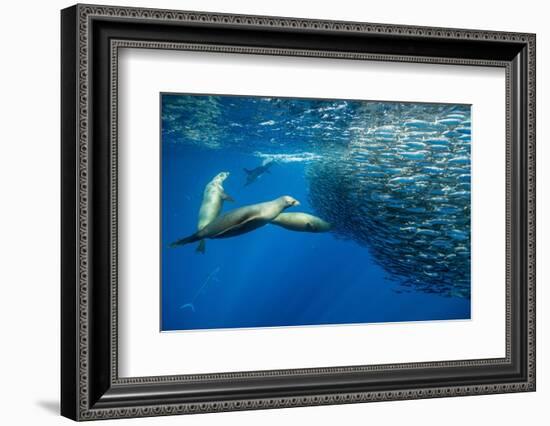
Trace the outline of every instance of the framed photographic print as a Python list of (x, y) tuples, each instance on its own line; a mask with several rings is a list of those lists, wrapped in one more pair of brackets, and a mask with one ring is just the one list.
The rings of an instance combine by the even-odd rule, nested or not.
[(62, 414), (75, 420), (133, 417), (527, 391), (535, 391), (535, 36), (531, 34), (83, 5), (62, 10)]

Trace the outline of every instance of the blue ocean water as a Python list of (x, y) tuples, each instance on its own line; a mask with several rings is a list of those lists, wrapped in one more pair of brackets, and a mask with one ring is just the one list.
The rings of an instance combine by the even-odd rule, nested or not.
[[(459, 105), (410, 104), (379, 102), (162, 94), (162, 131), (161, 330), (211, 329), (459, 319), (470, 319), (469, 175), (470, 107)], [(222, 170), (231, 173), (222, 186), (235, 202), (225, 201), (222, 213), (237, 207), (271, 200), (289, 194), (302, 203), (286, 212), (308, 212), (331, 222), (332, 231), (324, 233), (295, 232), (270, 224), (246, 234), (230, 238), (206, 240), (206, 253), (196, 253), (196, 243), (169, 249), (170, 243), (196, 232), (198, 214), (205, 186)], [(269, 170), (247, 186), (244, 168), (252, 169), (270, 163)]]

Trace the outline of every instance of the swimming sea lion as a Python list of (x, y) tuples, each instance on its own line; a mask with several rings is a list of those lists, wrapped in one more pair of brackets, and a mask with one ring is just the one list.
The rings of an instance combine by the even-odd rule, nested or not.
[(289, 196), (283, 196), (271, 201), (242, 207), (241, 207), (219, 216), (203, 228), (192, 235), (178, 240), (171, 244), (170, 247), (175, 247), (206, 239), (211, 239), (226, 238), (240, 235), (256, 229), (270, 222), (284, 210), (289, 207), (296, 206), (300, 204), (297, 200)]
[(318, 217), (306, 213), (298, 212), (294, 213), (280, 213), (276, 218), (271, 221), (271, 223), (292, 231), (317, 233), (330, 231), (332, 225)]
[[(224, 200), (234, 202), (233, 198), (226, 194), (222, 185), (225, 180), (231, 174), (228, 172), (221, 172), (212, 179), (206, 186), (203, 193), (202, 203), (199, 211), (198, 218), (197, 230), (200, 230), (210, 223), (214, 219), (218, 216), (222, 208)], [(201, 240), (197, 248), (197, 252), (205, 253), (205, 241)]]
[(268, 160), (268, 161), (257, 167), (251, 170), (246, 168), (243, 169), (246, 174), (246, 181), (245, 186), (247, 186), (254, 182), (265, 173), (270, 173), (269, 169), (273, 164), (273, 160)]

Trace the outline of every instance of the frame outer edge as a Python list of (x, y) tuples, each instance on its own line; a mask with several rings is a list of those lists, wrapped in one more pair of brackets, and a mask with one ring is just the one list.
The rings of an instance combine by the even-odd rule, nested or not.
[(528, 211), (528, 245), (527, 249), (528, 253), (528, 272), (527, 276), (528, 296), (528, 343), (528, 378), (531, 390), (536, 392), (536, 34), (530, 34), (528, 37), (527, 47), (528, 65), (528, 103), (527, 107), (528, 135), (527, 145), (528, 157), (528, 189), (527, 193)]
[(375, 23), (352, 21), (342, 21), (323, 19), (259, 15), (246, 15), (242, 14), (149, 8), (114, 6), (81, 3), (77, 4), (83, 14), (91, 14), (99, 16), (149, 20), (166, 20), (184, 23), (229, 25), (246, 27), (298, 29), (306, 30), (333, 31), (395, 35), (419, 36), (430, 38), (458, 38), (470, 40), (503, 41), (525, 43), (534, 35), (533, 33), (511, 32), (488, 30), (470, 29)]
[(61, 400), (60, 409), (61, 414), (74, 420), (78, 418), (78, 403), (77, 392), (79, 384), (77, 371), (79, 359), (77, 349), (77, 344), (79, 336), (77, 311), (78, 307), (77, 294), (78, 290), (77, 267), (77, 249), (76, 234), (78, 221), (76, 215), (77, 179), (76, 167), (78, 154), (76, 148), (77, 111), (75, 107), (77, 102), (77, 48), (78, 44), (77, 35), (77, 6), (72, 6), (61, 11), (61, 95), (61, 144), (60, 148), (61, 162), (61, 277)]
[(88, 345), (90, 341), (88, 317), (89, 301), (88, 296), (89, 280), (89, 248), (88, 244), (89, 228), (89, 202), (91, 193), (88, 169), (89, 159), (89, 148), (88, 144), (89, 130), (89, 64), (90, 60), (89, 49), (91, 41), (89, 36), (88, 17), (85, 6), (77, 3), (77, 18), (76, 22), (78, 38), (77, 67), (77, 98), (78, 112), (77, 135), (76, 141), (78, 148), (77, 173), (78, 185), (77, 213), (78, 217), (78, 301), (77, 316), (79, 324), (78, 349), (79, 361), (77, 371), (78, 375), (77, 396), (78, 405), (77, 410), (77, 421), (88, 419), (90, 414), (89, 403), (89, 356)]
[[(74, 387), (77, 392), (76, 419), (81, 420), (104, 419), (104, 418), (153, 416), (199, 412), (214, 412), (235, 410), (350, 403), (355, 402), (408, 399), (526, 391), (535, 390), (535, 293), (535, 246), (535, 211), (535, 178), (535, 38), (534, 34), (487, 31), (344, 22), (290, 18), (284, 18), (193, 12), (86, 5), (75, 6), (77, 33), (76, 71), (77, 88), (78, 120), (76, 132), (78, 144), (76, 176), (78, 180), (77, 207), (77, 265), (78, 269), (77, 310), (76, 321), (78, 326), (76, 340), (78, 359), (76, 363), (77, 382)], [(88, 117), (89, 74), (88, 53), (90, 43), (88, 22), (91, 16), (112, 18), (168, 21), (253, 26), (264, 28), (270, 27), (338, 32), (343, 31), (366, 33), (398, 34), (425, 37), (513, 42), (528, 45), (528, 142), (528, 191), (527, 195), (529, 224), (528, 255), (528, 275), (527, 292), (529, 313), (527, 354), (528, 358), (527, 369), (529, 376), (526, 382), (503, 383), (499, 385), (453, 386), (444, 389), (440, 388), (416, 389), (370, 393), (317, 395), (313, 396), (229, 401), (195, 404), (168, 404), (135, 408), (89, 409), (88, 368), (89, 319), (88, 314), (89, 257), (88, 248), (89, 220), (88, 215), (89, 200), (88, 149), (89, 126)]]

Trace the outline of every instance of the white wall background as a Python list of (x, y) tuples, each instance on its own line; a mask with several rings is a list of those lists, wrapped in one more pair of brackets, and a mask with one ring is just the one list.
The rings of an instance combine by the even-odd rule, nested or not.
[[(69, 424), (68, 420), (58, 416), (59, 392), (59, 203), (59, 32), (59, 10), (73, 3), (65, 1), (53, 0), (48, 2), (26, 1), (3, 4), (0, 31), (0, 118), (0, 260), (0, 395), (2, 424)], [(550, 398), (549, 336), (550, 330), (550, 293), (547, 287), (550, 271), (549, 198), (550, 172), (545, 162), (550, 160), (547, 140), (550, 134), (544, 125), (550, 113), (548, 82), (550, 74), (550, 28), (547, 24), (548, 13), (542, 0), (496, 1), (463, 0), (452, 2), (422, 0), (412, 1), (312, 1), (281, 0), (265, 2), (249, 0), (150, 0), (114, 1), (104, 0), (102, 4), (111, 4), (195, 10), (436, 26), (533, 32), (537, 33), (538, 157), (538, 292), (538, 389), (536, 393), (348, 405), (146, 419), (118, 420), (119, 424), (165, 424), (211, 425), (222, 423), (231, 425), (328, 424), (391, 424), (461, 426), (485, 422), (502, 425), (545, 424)]]

